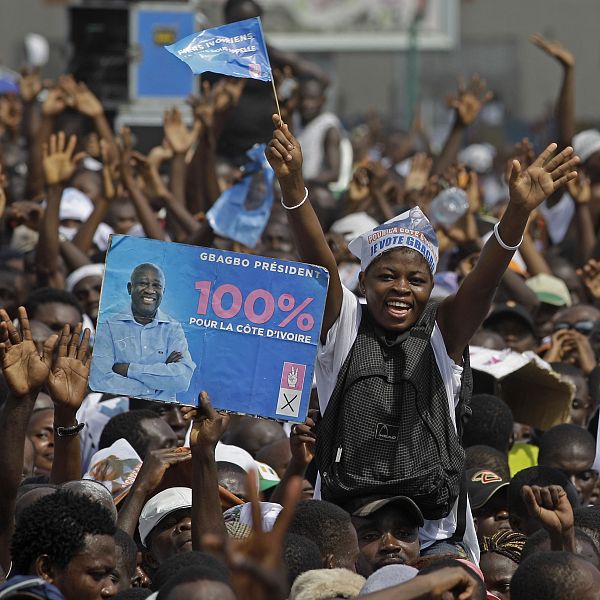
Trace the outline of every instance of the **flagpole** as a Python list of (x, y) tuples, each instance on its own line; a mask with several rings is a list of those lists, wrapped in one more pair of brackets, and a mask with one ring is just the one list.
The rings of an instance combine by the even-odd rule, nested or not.
[(263, 46), (264, 52), (268, 62), (269, 66), (271, 82), (278, 115), (282, 124), (283, 121), (281, 115), (280, 107), (277, 94), (273, 73), (271, 66), (270, 59), (267, 48), (263, 29), (262, 28), (262, 22), (260, 17), (256, 17), (258, 20), (262, 36)]
[(271, 70), (271, 81), (277, 110), (280, 120), (281, 122), (282, 120), (280, 108), (274, 80), (273, 75)]

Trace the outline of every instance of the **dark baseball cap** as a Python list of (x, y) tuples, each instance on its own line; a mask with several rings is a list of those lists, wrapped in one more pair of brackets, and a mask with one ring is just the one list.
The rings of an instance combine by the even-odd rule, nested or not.
[(472, 509), (478, 509), (484, 506), (492, 497), (496, 493), (500, 490), (509, 486), (509, 481), (493, 471), (487, 469), (475, 468), (467, 471), (467, 488), (470, 502)]
[(352, 516), (365, 518), (370, 516), (386, 506), (393, 504), (397, 506), (421, 528), (424, 523), (424, 518), (417, 504), (411, 499), (405, 496), (381, 497), (374, 497), (369, 497), (355, 500), (348, 504), (346, 509)]
[(506, 316), (512, 316), (517, 318), (523, 322), (531, 331), (534, 334), (536, 334), (535, 324), (530, 314), (524, 306), (510, 302), (512, 303), (496, 304), (483, 323), (483, 327), (487, 328), (495, 322)]

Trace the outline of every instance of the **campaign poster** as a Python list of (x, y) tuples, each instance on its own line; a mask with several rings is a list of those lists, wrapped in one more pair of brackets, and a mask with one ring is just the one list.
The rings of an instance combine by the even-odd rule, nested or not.
[(307, 413), (315, 360), (328, 284), (328, 273), (324, 268), (306, 264), (129, 236), (112, 236), (107, 256), (90, 376), (90, 388), (97, 392), (197, 406), (199, 391), (207, 391), (215, 408), (239, 413), (302, 423)]

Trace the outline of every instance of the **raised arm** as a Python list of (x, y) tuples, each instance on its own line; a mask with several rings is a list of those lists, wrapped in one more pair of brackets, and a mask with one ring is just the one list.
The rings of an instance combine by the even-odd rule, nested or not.
[(454, 123), (442, 150), (434, 163), (433, 174), (440, 174), (456, 162), (456, 158), (461, 146), (466, 129), (475, 121), (485, 103), (492, 99), (492, 93), (487, 91), (486, 82), (476, 75), (472, 79), (468, 87), (465, 87), (462, 78), (459, 82), (457, 95), (449, 99), (449, 104), (455, 111)]
[(85, 83), (79, 82), (73, 89), (73, 93), (75, 108), (82, 114), (92, 119), (95, 128), (99, 136), (108, 146), (108, 150), (111, 160), (116, 160), (118, 155), (115, 137), (106, 117), (102, 104)]
[(22, 477), (24, 449), (27, 427), (37, 395), (48, 378), (52, 352), (58, 336), (53, 335), (45, 342), (43, 356), (40, 355), (32, 338), (28, 317), (24, 307), (19, 307), (20, 334), (4, 310), (0, 310), (0, 357), (4, 377), (9, 389), (9, 395), (0, 413), (0, 567), (7, 573), (10, 565), (10, 542), (14, 526), (14, 515), (17, 491)]
[(576, 220), (578, 247), (578, 262), (579, 266), (583, 266), (592, 256), (597, 242), (594, 226), (594, 222), (590, 208), (590, 203), (592, 196), (592, 192), (590, 180), (581, 172), (576, 180), (569, 182), (568, 187), (569, 193), (576, 203)]
[(41, 123), (41, 118), (37, 103), (37, 98), (42, 89), (42, 84), (38, 69), (24, 69), (21, 73), (21, 78), (19, 82), (20, 96), (23, 103), (23, 129), (30, 150), (29, 162), (27, 176), (27, 188), (26, 190), (27, 198), (36, 198), (43, 192), (43, 177), (41, 171), (41, 165), (38, 161), (37, 168), (33, 167), (32, 160), (33, 156), (31, 151), (36, 143), (36, 138), (39, 132)]
[(266, 155), (277, 177), (281, 187), (283, 206), (287, 208), (288, 218), (297, 250), (303, 262), (322, 266), (328, 270), (330, 278), (321, 334), (321, 341), (325, 341), (328, 332), (339, 316), (341, 308), (343, 294), (336, 261), (327, 242), (316, 214), (307, 196), (305, 202), (305, 186), (302, 174), (302, 154), (299, 142), (294, 138), (287, 125), (282, 122), (277, 115), (272, 115), (276, 129), (266, 151)]
[(530, 39), (532, 43), (558, 62), (561, 66), (563, 70), (563, 78), (556, 108), (557, 122), (558, 120), (559, 149), (569, 145), (575, 132), (575, 59), (572, 53), (561, 45), (559, 42), (546, 40), (541, 34), (533, 34)]
[(497, 286), (522, 238), (530, 213), (548, 196), (577, 176), (573, 169), (579, 161), (573, 154), (573, 150), (570, 146), (555, 156), (557, 144), (551, 144), (541, 153), (530, 167), (523, 170), (518, 160), (514, 160), (510, 178), (510, 201), (501, 221), (495, 226), (495, 235), (491, 237), (485, 245), (476, 266), (467, 276), (456, 294), (445, 299), (440, 306), (438, 313), (438, 322), (450, 357), (459, 364), (465, 347), (489, 311)]
[(227, 537), (221, 506), (215, 457), (215, 449), (217, 444), (228, 426), (229, 417), (214, 410), (206, 392), (202, 392), (199, 397), (199, 404), (198, 415), (194, 419), (193, 425), (190, 436), (190, 446), (192, 454), (192, 545), (194, 550), (202, 550), (202, 537), (207, 534), (212, 534), (225, 541)]
[(148, 238), (164, 241), (165, 236), (160, 224), (147, 199), (137, 183), (131, 163), (133, 147), (129, 128), (124, 127), (121, 131), (121, 135), (122, 141), (120, 149), (120, 165), (122, 181), (136, 210), (140, 222)]
[(40, 231), (39, 241), (36, 250), (36, 259), (38, 278), (47, 285), (59, 288), (63, 288), (64, 282), (59, 267), (60, 246), (59, 237), (59, 212), (62, 193), (64, 187), (74, 173), (77, 162), (82, 155), (74, 156), (77, 139), (73, 134), (67, 141), (63, 131), (50, 136), (49, 143), (43, 145), (43, 166), (47, 196), (47, 207)]
[(531, 517), (535, 518), (549, 534), (551, 546), (550, 551), (564, 551), (576, 553), (575, 542), (574, 514), (566, 492), (560, 485), (553, 485), (544, 487), (527, 485), (522, 487), (522, 497)]
[(191, 460), (190, 450), (186, 448), (163, 448), (148, 451), (143, 459), (142, 466), (128, 495), (119, 511), (117, 526), (134, 538), (138, 523), (139, 517), (146, 502), (152, 496), (154, 491), (160, 484), (167, 470), (172, 466)]
[(73, 245), (86, 254), (88, 254), (93, 244), (93, 240), (98, 227), (103, 221), (110, 207), (110, 203), (115, 197), (116, 193), (114, 184), (111, 174), (109, 145), (104, 139), (100, 139), (100, 146), (103, 165), (102, 173), (103, 185), (103, 192), (101, 196), (97, 198), (94, 208), (88, 219), (79, 229), (72, 241)]
[[(175, 107), (164, 112), (164, 128), (165, 138), (173, 153), (171, 161), (170, 178), (171, 201), (173, 205), (185, 206), (186, 186), (186, 155), (193, 145), (199, 133), (199, 125), (196, 120), (193, 128), (189, 129), (183, 120), (180, 111)], [(183, 231), (177, 218), (171, 223), (176, 240), (181, 241), (183, 237)], [(173, 218), (172, 210), (168, 210), (169, 214)]]
[(82, 474), (81, 469), (81, 450), (79, 432), (76, 428), (78, 424), (76, 415), (87, 393), (90, 362), (88, 351), (90, 335), (90, 330), (86, 328), (82, 337), (81, 332), (81, 324), (78, 324), (71, 336), (70, 325), (65, 325), (61, 333), (57, 350), (48, 379), (48, 391), (55, 405), (54, 418), (55, 431), (60, 428), (54, 438), (54, 458), (50, 478), (51, 483), (59, 484), (80, 479)]

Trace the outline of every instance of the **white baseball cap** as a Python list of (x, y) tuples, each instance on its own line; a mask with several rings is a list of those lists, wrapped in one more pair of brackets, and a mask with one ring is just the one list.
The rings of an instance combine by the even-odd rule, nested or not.
[(581, 163), (585, 163), (591, 156), (600, 150), (600, 132), (595, 129), (589, 129), (580, 132), (573, 137), (572, 144), (576, 155), (579, 156)]
[(183, 487), (174, 487), (162, 491), (150, 499), (143, 507), (139, 520), (139, 531), (142, 544), (146, 547), (146, 540), (153, 529), (165, 518), (170, 514), (178, 510), (192, 507), (192, 492), (191, 488)]

